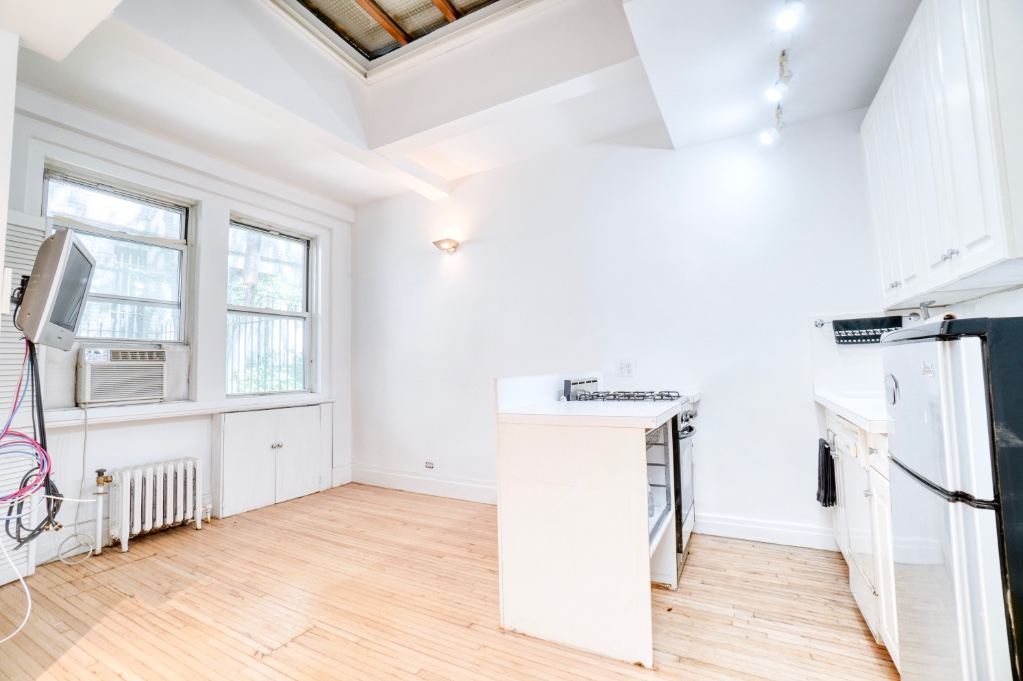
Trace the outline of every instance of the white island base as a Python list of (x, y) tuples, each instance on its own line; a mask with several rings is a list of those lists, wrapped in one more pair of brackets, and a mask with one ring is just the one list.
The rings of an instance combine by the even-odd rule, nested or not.
[(502, 628), (653, 668), (651, 582), (677, 588), (675, 513), (669, 512), (651, 539), (648, 511), (646, 433), (680, 412), (681, 402), (636, 404), (560, 403), (549, 410), (524, 408), (498, 413), (498, 515)]

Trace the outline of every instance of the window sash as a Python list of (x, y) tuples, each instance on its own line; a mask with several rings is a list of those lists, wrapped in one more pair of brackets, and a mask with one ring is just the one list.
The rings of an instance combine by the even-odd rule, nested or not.
[(228, 355), (225, 365), (225, 393), (228, 398), (307, 393), (311, 392), (310, 383), (310, 372), (312, 367), (310, 330), (311, 326), (308, 313), (287, 313), (233, 306), (229, 306), (227, 313), (243, 314), (252, 317), (301, 320), (302, 338), (302, 388), (275, 390), (263, 390), (231, 392), (229, 383), (230, 373), (234, 365), (231, 355), (233, 349), (229, 345), (227, 349)]
[[(313, 361), (311, 354), (312, 349), (311, 294), (312, 285), (311, 276), (311, 263), (312, 239), (292, 235), (268, 228), (256, 226), (235, 220), (231, 220), (229, 227), (265, 234), (299, 243), (304, 247), (302, 266), (303, 292), (302, 309), (297, 311), (272, 308), (258, 308), (228, 303), (226, 307), (227, 314), (233, 313), (266, 318), (302, 320), (303, 387), (299, 389), (283, 390), (264, 390), (248, 392), (226, 392), (228, 397), (245, 397), (257, 395), (277, 395), (293, 393), (306, 393), (311, 392), (310, 384)], [(229, 391), (230, 387), (227, 382), (231, 375), (225, 375), (225, 390)], [(231, 371), (230, 366), (226, 366), (225, 371)]]
[(150, 308), (158, 308), (177, 311), (178, 315), (178, 320), (176, 332), (177, 338), (172, 339), (164, 338), (149, 338), (114, 336), (110, 335), (100, 336), (85, 335), (85, 327), (84, 322), (76, 339), (91, 342), (114, 343), (132, 345), (136, 344), (147, 345), (158, 343), (162, 345), (184, 345), (188, 342), (183, 338), (183, 324), (181, 306), (163, 301), (155, 301), (151, 302), (138, 299), (125, 298), (112, 296), (88, 296), (85, 301), (85, 310), (90, 302), (128, 305), (133, 306), (144, 306)]
[(255, 226), (234, 220), (229, 222), (229, 228), (236, 228), (270, 235), (274, 237), (299, 243), (304, 247), (302, 268), (303, 282), (302, 311), (291, 311), (274, 308), (254, 308), (228, 303), (228, 309), (243, 312), (275, 314), (290, 316), (307, 316), (310, 308), (310, 268), (312, 244), (311, 239), (293, 235), (262, 227)]
[(62, 216), (47, 216), (52, 220), (55, 227), (67, 228), (77, 232), (89, 233), (97, 236), (134, 242), (152, 246), (175, 249), (183, 252), (187, 250), (187, 243), (185, 239), (177, 240), (133, 234), (126, 232), (106, 229), (92, 224), (82, 222)]
[[(78, 176), (66, 174), (58, 170), (47, 168), (44, 174), (44, 197), (48, 202), (49, 192), (49, 181), (55, 180), (110, 194), (117, 197), (142, 204), (180, 214), (181, 218), (181, 240), (176, 240), (185, 243), (188, 237), (189, 221), (189, 207), (175, 203), (132, 192), (97, 181), (88, 180)], [(49, 217), (56, 219), (65, 219), (76, 222), (74, 218), (54, 215)], [(88, 224), (89, 228), (104, 229), (100, 226)], [(128, 234), (125, 232), (111, 230), (117, 234)], [(148, 235), (137, 235), (145, 239)]]
[(281, 317), (290, 317), (307, 319), (310, 318), (310, 313), (306, 312), (284, 311), (267, 308), (257, 308), (233, 305), (227, 305), (227, 311), (232, 312), (256, 315), (261, 315)]
[[(75, 337), (84, 341), (111, 342), (134, 344), (150, 344), (154, 342), (186, 345), (188, 273), (188, 208), (151, 199), (122, 191), (110, 186), (91, 182), (53, 172), (46, 172), (46, 182), (53, 178), (111, 193), (127, 199), (176, 211), (182, 213), (182, 239), (170, 239), (109, 229), (61, 215), (47, 215), (54, 228), (62, 228), (93, 235), (151, 246), (177, 250), (181, 253), (179, 269), (177, 302), (103, 294), (87, 294), (85, 305), (90, 301), (161, 307), (178, 311), (176, 340), (155, 340), (151, 339), (123, 337), (79, 335)], [(48, 188), (43, 196), (48, 196)]]

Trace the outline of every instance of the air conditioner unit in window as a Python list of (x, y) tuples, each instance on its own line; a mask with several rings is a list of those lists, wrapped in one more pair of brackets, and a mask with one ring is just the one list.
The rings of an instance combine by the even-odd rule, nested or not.
[(77, 369), (76, 401), (78, 405), (109, 405), (163, 401), (166, 397), (166, 350), (122, 348), (80, 348)]

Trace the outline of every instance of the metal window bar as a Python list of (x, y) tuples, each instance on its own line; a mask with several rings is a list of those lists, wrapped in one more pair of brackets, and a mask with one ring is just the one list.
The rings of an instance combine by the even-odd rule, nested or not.
[(260, 314), (229, 312), (227, 340), (227, 393), (231, 395), (245, 395), (305, 391), (307, 387), (307, 337), (306, 318), (302, 316)]

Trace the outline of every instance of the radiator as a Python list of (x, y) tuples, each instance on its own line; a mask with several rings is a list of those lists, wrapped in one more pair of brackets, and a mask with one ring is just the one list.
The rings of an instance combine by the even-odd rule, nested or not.
[(120, 542), (122, 552), (127, 551), (130, 538), (175, 526), (194, 522), (197, 530), (202, 528), (202, 467), (199, 459), (187, 458), (113, 471), (110, 495), (110, 543)]

